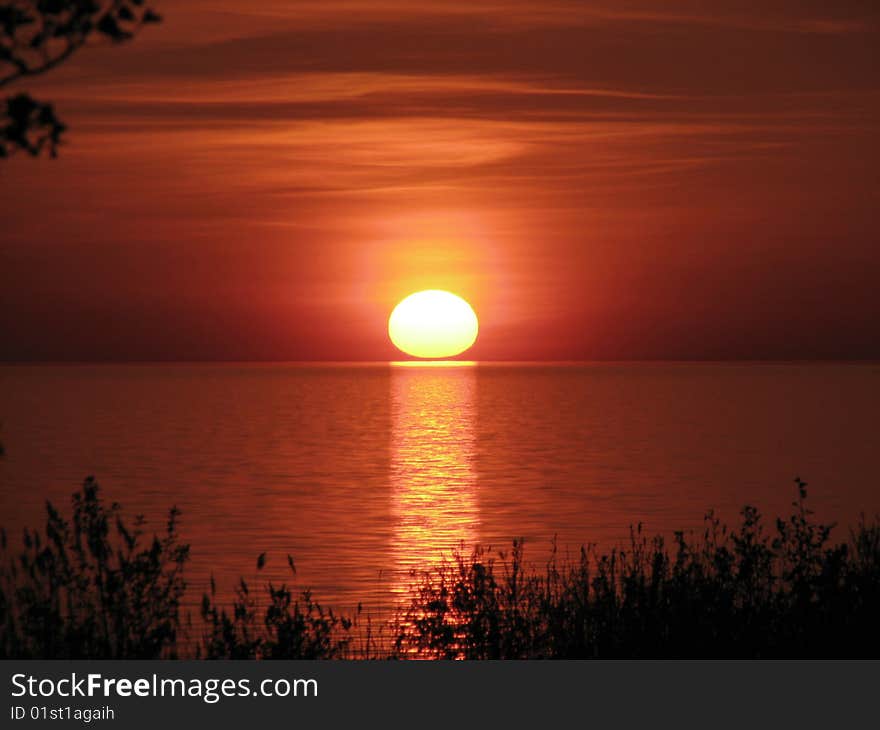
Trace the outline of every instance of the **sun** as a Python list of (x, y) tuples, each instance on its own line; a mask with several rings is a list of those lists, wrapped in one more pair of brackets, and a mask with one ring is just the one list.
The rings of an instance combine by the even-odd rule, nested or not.
[(432, 359), (453, 357), (469, 349), (474, 343), (478, 334), (478, 319), (473, 309), (467, 301), (451, 292), (440, 290), (425, 290), (411, 294), (399, 302), (390, 315), (388, 325), (389, 336), (394, 345), (403, 352), (414, 357)]

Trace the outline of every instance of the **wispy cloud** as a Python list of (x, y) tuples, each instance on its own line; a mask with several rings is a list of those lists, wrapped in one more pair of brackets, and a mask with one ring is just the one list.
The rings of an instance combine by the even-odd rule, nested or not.
[(831, 34), (864, 32), (873, 26), (878, 14), (863, 3), (839, 3), (832, 7), (819, 5), (813, 9), (796, 0), (768, 3), (748, 3), (717, 0), (708, 10), (705, 3), (694, 0), (663, 2), (649, 0), (606, 2), (594, 0), (548, 0), (538, 3), (527, 0), (396, 0), (272, 0), (244, 7), (238, 0), (191, 0), (183, 10), (188, 13), (223, 12), (241, 18), (292, 23), (302, 28), (333, 27), (395, 22), (403, 24), (428, 19), (437, 22), (451, 19), (482, 20), (500, 29), (518, 26), (596, 25), (618, 23), (676, 24), (714, 26), (781, 32)]

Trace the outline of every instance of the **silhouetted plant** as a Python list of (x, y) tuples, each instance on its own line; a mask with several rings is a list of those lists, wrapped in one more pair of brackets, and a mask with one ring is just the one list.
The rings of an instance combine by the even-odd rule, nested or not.
[(47, 503), (46, 532), (24, 530), (22, 551), (10, 556), (6, 533), (2, 531), (0, 574), (0, 656), (20, 658), (152, 658), (175, 655), (178, 635), (180, 600), (186, 586), (182, 574), (189, 547), (178, 542), (176, 521), (179, 513), (172, 508), (164, 534), (145, 542), (142, 517), (136, 518), (133, 525), (126, 524), (116, 503), (107, 508), (99, 497), (98, 484), (90, 477), (72, 499), (73, 522), (65, 521), (51, 503)]
[[(0, 3), (0, 87), (4, 87), (20, 79), (42, 74), (59, 65), (91, 41), (102, 39), (116, 44), (131, 39), (142, 25), (159, 22), (161, 17), (141, 0), (6, 0)], [(0, 157), (8, 157), (18, 149), (35, 156), (46, 150), (54, 157), (66, 126), (57, 117), (51, 104), (36, 100), (25, 93), (20, 93), (6, 99), (0, 114)]]
[(806, 484), (798, 478), (793, 512), (787, 520), (778, 520), (772, 540), (765, 532), (759, 512), (752, 507), (743, 508), (740, 528), (731, 533), (709, 512), (701, 541), (689, 542), (681, 532), (675, 534), (673, 552), (667, 550), (661, 537), (645, 538), (640, 526), (632, 531), (629, 546), (603, 555), (585, 546), (576, 560), (559, 560), (555, 550), (544, 572), (524, 566), (521, 540), (514, 543), (513, 552), (492, 554), (478, 547), (468, 556), (456, 552), (451, 562), (420, 576), (412, 601), (399, 619), (394, 651), (398, 656), (454, 659), (618, 657), (875, 656), (880, 652), (880, 634), (875, 617), (880, 609), (880, 526), (861, 522), (847, 543), (829, 546), (831, 526), (812, 521), (812, 512), (806, 508)]
[[(332, 610), (325, 610), (313, 598), (310, 590), (303, 590), (297, 599), (287, 585), (275, 586), (270, 582), (265, 585), (264, 594), (269, 600), (262, 610), (244, 579), (240, 579), (231, 613), (216, 605), (216, 585), (212, 577), (210, 593), (203, 595), (200, 613), (207, 629), (197, 650), (199, 656), (208, 659), (335, 659), (347, 656), (351, 638), (352, 619), (336, 616)], [(257, 570), (262, 570), (266, 562), (266, 554), (262, 553), (257, 560)], [(296, 573), (293, 559), (288, 555), (288, 564), (292, 573)]]

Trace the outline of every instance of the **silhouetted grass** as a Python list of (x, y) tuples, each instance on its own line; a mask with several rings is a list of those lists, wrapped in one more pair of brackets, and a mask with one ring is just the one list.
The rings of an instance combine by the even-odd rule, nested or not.
[[(196, 655), (208, 659), (336, 659), (350, 656), (352, 619), (335, 615), (332, 610), (326, 610), (313, 599), (310, 590), (305, 590), (298, 597), (285, 585), (276, 586), (269, 582), (261, 595), (269, 601), (263, 606), (254, 598), (247, 583), (241, 578), (230, 612), (216, 605), (216, 586), (212, 577), (210, 594), (202, 596), (201, 615), (205, 628), (201, 641), (196, 648)], [(265, 563), (265, 552), (258, 558), (257, 567), (260, 571)], [(288, 564), (294, 576), (296, 572), (293, 560), (289, 555)]]
[[(201, 624), (187, 633), (180, 609), (188, 547), (178, 542), (175, 509), (162, 535), (144, 542), (142, 520), (127, 528), (116, 504), (106, 509), (91, 478), (73, 498), (73, 521), (69, 524), (48, 504), (45, 534), (25, 530), (23, 551), (10, 557), (5, 532), (2, 536), (3, 560), (0, 569), (0, 657), (103, 658), (109, 657), (296, 658), (401, 658), (486, 659), (621, 657), (854, 657), (880, 655), (880, 524), (861, 521), (844, 542), (832, 543), (830, 526), (816, 522), (806, 506), (806, 484), (799, 480), (791, 514), (768, 529), (753, 506), (742, 509), (740, 526), (730, 531), (710, 512), (702, 535), (688, 537), (678, 532), (669, 546), (661, 537), (649, 538), (637, 527), (626, 547), (603, 553), (585, 546), (573, 560), (556, 554), (539, 568), (525, 561), (522, 541), (514, 541), (512, 550), (492, 552), (479, 547), (415, 576), (411, 600), (392, 620), (375, 627), (360, 613), (344, 617), (322, 607), (308, 592), (268, 583), (256, 591), (242, 579), (230, 607), (219, 606), (213, 581), (201, 604)], [(257, 559), (257, 570), (265, 567), (265, 553)], [(287, 557), (293, 578), (296, 572), (292, 558)]]
[(790, 517), (777, 520), (770, 536), (753, 506), (744, 508), (739, 529), (730, 532), (710, 512), (702, 538), (688, 541), (683, 533), (676, 533), (671, 551), (660, 537), (646, 538), (640, 529), (633, 530), (628, 548), (602, 554), (583, 547), (577, 560), (559, 560), (555, 554), (542, 570), (531, 569), (523, 560), (522, 542), (515, 542), (510, 553), (489, 554), (479, 549), (421, 577), (416, 596), (404, 614), (396, 643), (398, 655), (450, 659), (641, 657), (847, 657), (880, 656), (880, 525), (860, 522), (846, 543), (830, 544), (831, 527), (815, 522), (806, 506), (806, 484), (797, 479), (797, 495)]

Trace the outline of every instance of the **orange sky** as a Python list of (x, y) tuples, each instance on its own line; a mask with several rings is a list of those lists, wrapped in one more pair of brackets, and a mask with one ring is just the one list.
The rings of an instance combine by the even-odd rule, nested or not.
[(166, 18), (125, 47), (89, 49), (55, 72), (22, 88), (52, 101), (70, 128), (60, 159), (0, 162), (0, 360), (388, 359), (397, 356), (384, 328), (391, 308), (405, 295), (420, 288), (450, 288), (472, 302), (481, 320), (481, 338), (467, 356), (476, 359), (880, 358), (880, 252), (880, 145), (880, 8), (874, 0), (697, 1), (337, 0), (292, 1), (168, 0), (154, 3)]

